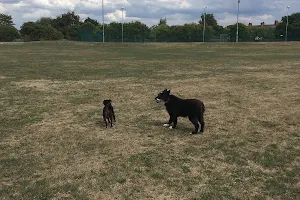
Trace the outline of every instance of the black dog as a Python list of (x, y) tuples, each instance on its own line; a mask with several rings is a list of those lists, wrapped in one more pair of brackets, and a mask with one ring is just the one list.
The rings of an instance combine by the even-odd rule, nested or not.
[[(115, 115), (113, 107), (111, 103), (113, 102), (110, 100), (104, 100), (103, 102), (104, 106), (103, 111), (103, 117), (106, 127), (106, 129), (109, 122), (112, 128), (113, 125), (112, 124), (112, 121), (116, 122), (115, 117)], [(108, 124), (107, 122), (108, 119)]]
[[(199, 127), (198, 121), (200, 122), (201, 126), (200, 132), (204, 131), (205, 122), (204, 124), (204, 117), (203, 117), (205, 109), (203, 102), (199, 100), (195, 99), (182, 99), (173, 95), (170, 95), (170, 90), (166, 89), (159, 93), (155, 99), (157, 103), (162, 102), (164, 102), (166, 109), (170, 116), (170, 118), (167, 124), (164, 124), (164, 126), (169, 126), (170, 129), (175, 128), (177, 124), (177, 118), (180, 117), (188, 117), (195, 127), (195, 130), (190, 134), (194, 134), (198, 133)], [(173, 127), (172, 125), (173, 122)]]

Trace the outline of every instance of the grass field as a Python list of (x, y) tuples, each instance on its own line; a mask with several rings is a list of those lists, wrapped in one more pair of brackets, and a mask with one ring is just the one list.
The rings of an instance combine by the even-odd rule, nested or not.
[[(0, 44), (0, 199), (156, 199), (195, 199), (300, 199), (300, 43), (235, 43), (177, 44), (107, 44), (56, 42), (44, 42), (40, 43), (14, 43)], [(164, 88), (169, 88), (173, 94), (186, 98), (197, 98), (203, 101), (206, 107), (205, 117), (206, 127), (204, 134), (188, 135), (194, 128), (186, 118), (179, 119), (177, 129), (170, 130), (161, 126), (169, 118), (163, 105), (155, 103), (154, 98)], [(115, 127), (106, 129), (101, 116), (103, 99), (112, 99), (115, 106), (117, 122)]]

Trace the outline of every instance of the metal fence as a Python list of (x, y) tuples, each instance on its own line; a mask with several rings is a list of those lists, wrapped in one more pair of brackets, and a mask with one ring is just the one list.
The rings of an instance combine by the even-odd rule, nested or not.
[[(174, 39), (165, 37), (161, 38), (143, 38), (143, 37), (139, 35), (135, 35), (130, 37), (130, 39), (125, 37), (123, 38), (123, 42), (137, 43), (158, 42), (202, 42), (202, 38), (197, 37), (191, 38), (182, 39), (178, 38)], [(92, 30), (82, 29), (84, 30), (78, 30), (77, 34), (78, 38), (78, 41), (87, 42), (103, 42), (103, 35), (102, 31), (93, 32)], [(252, 36), (254, 37), (250, 40), (244, 40), (240, 37), (239, 42), (281, 42), (285, 41), (285, 37), (284, 36), (278, 37), (275, 39), (268, 39), (263, 37), (257, 36)], [(210, 38), (205, 39), (205, 42), (235, 42), (235, 37), (233, 38), (231, 37), (227, 34), (222, 34), (218, 37)], [(105, 37), (105, 42), (122, 42), (122, 38), (112, 38), (108, 33)], [(297, 37), (294, 35), (290, 34), (289, 36), (288, 34), (288, 41), (299, 41), (299, 37)]]

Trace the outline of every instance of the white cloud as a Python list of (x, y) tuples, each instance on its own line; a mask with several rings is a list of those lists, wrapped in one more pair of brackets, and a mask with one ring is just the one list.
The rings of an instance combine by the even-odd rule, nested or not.
[(4, 13), (5, 10), (3, 5), (2, 4), (1, 2), (0, 5), (0, 13)]
[(168, 15), (166, 17), (167, 21), (169, 25), (173, 25), (184, 24), (188, 22), (189, 23), (197, 23), (200, 19), (200, 15), (199, 18), (195, 19), (190, 14), (186, 14), (174, 13), (176, 14)]
[(80, 6), (81, 6), (86, 9), (95, 10), (99, 10), (103, 7), (102, 6), (101, 2), (93, 0), (89, 1), (80, 1)]
[[(119, 21), (119, 23), (122, 19), (122, 11), (120, 10), (118, 10), (112, 13), (107, 13), (109, 14), (105, 15), (105, 18), (107, 18), (107, 20), (112, 21)], [(124, 11), (123, 14), (124, 20), (126, 17), (126, 11)]]
[[(273, 24), (275, 20), (276, 20), (274, 16), (265, 14), (264, 15), (254, 16), (250, 16), (240, 15), (239, 18), (239, 23), (243, 23), (243, 24), (247, 25), (250, 23), (252, 23), (254, 25), (258, 25), (262, 22), (265, 22), (265, 24)], [(237, 16), (232, 14), (226, 13), (225, 12), (223, 19), (218, 20), (219, 23), (225, 26), (236, 23), (237, 21)]]
[(31, 4), (34, 6), (41, 7), (41, 8), (58, 9), (69, 9), (71, 10), (75, 9), (76, 5), (81, 1), (79, 0), (27, 0), (26, 3)]
[(48, 10), (38, 9), (40, 10), (37, 10), (31, 13), (27, 13), (23, 14), (23, 18), (27, 19), (31, 19), (35, 20), (40, 18), (43, 17), (50, 17), (52, 16), (50, 11)]
[[(224, 26), (236, 23), (237, 5), (237, 0), (104, 0), (105, 10), (105, 19), (106, 23), (113, 21), (121, 21), (121, 7), (125, 7), (124, 14), (124, 20), (129, 21), (138, 20), (150, 26), (158, 23), (159, 19), (167, 16), (167, 23), (171, 25), (181, 24), (195, 22), (199, 21), (200, 16), (203, 12), (203, 8), (207, 6), (207, 13), (213, 13), (219, 24)], [(14, 21), (18, 28), (29, 19), (36, 20), (41, 17), (49, 16), (54, 17), (72, 10), (79, 14), (83, 18), (90, 17), (102, 22), (102, 0), (0, 0), (0, 11), (13, 16)], [(273, 23), (275, 19), (280, 20), (282, 16), (286, 15), (287, 5), (291, 5), (290, 13), (299, 12), (300, 4), (300, 0), (242, 0), (240, 4), (240, 22), (247, 24), (251, 22), (254, 24), (260, 24), (261, 20), (267, 23)]]

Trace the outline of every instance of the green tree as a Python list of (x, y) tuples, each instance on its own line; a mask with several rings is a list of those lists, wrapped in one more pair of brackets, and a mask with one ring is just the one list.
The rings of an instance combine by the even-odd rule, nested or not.
[(43, 17), (39, 19), (36, 23), (46, 26), (51, 25), (49, 26), (54, 26), (54, 19), (53, 19), (49, 17)]
[(147, 26), (147, 25), (142, 23), (138, 21), (134, 21), (134, 22), (125, 23), (124, 26), (124, 41), (139, 42), (144, 42), (149, 36), (150, 30)]
[(14, 40), (20, 37), (18, 30), (14, 27), (9, 25), (0, 24), (0, 41), (3, 42), (9, 42)]
[(95, 26), (99, 26), (100, 25), (98, 21), (90, 18), (88, 16), (88, 18), (84, 20), (84, 23), (90, 22), (91, 23)]
[(271, 27), (267, 27), (261, 26), (263, 27), (248, 27), (249, 29), (250, 35), (251, 33), (251, 38), (253, 39), (257, 38), (256, 39), (263, 41), (274, 41), (275, 39), (275, 28)]
[(33, 22), (25, 22), (21, 27), (20, 33), (27, 41), (31, 41), (50, 40), (58, 40), (63, 38), (63, 34), (53, 27), (49, 25), (43, 25), (39, 23)]
[(73, 11), (61, 15), (57, 17), (54, 21), (53, 26), (62, 33), (63, 33), (64, 37), (69, 40), (77, 40), (77, 32), (81, 23), (79, 15), (78, 15)]
[(163, 19), (161, 18), (158, 25), (167, 25), (167, 19), (165, 18)]
[[(246, 25), (239, 23), (239, 41), (243, 42), (250, 41), (254, 41), (254, 39), (251, 34), (250, 31), (250, 30)], [(236, 37), (237, 25), (235, 24), (233, 25), (231, 25), (227, 26), (228, 35), (230, 36), (230, 41), (234, 42), (235, 40), (236, 42)]]
[(88, 29), (94, 31), (96, 27), (93, 23), (89, 22), (86, 22), (82, 24), (81, 23), (80, 28), (84, 29)]
[[(124, 23), (123, 26), (124, 42), (143, 42), (148, 38), (150, 29), (144, 24), (138, 21), (135, 21), (133, 22)], [(107, 41), (120, 42), (122, 39), (122, 23), (113, 22), (109, 24), (108, 24), (106, 28), (106, 39)], [(99, 26), (101, 27), (100, 30), (103, 26)]]
[[(219, 38), (222, 33), (223, 35), (226, 31), (224, 27), (223, 26), (219, 26), (216, 19), (215, 18), (213, 14), (209, 14), (209, 13), (205, 15), (205, 19), (206, 29), (208, 30), (208, 36), (206, 32), (205, 36), (206, 34), (205, 38)], [(201, 24), (203, 27), (204, 19), (204, 14), (201, 15), (201, 21), (200, 19), (199, 24)], [(212, 30), (212, 32), (209, 31)]]
[[(299, 41), (300, 39), (300, 12), (296, 13), (294, 13), (289, 16), (288, 33), (288, 40), (295, 40)], [(281, 36), (285, 36), (286, 32), (285, 28), (286, 28), (287, 17), (285, 16), (283, 16), (281, 21), (275, 29), (275, 37), (278, 39), (282, 39), (286, 38)]]
[(0, 41), (3, 42), (7, 42), (12, 41), (20, 37), (20, 35), (18, 31), (13, 25), (14, 25), (12, 17), (9, 15), (4, 14), (0, 13)]
[(157, 42), (167, 42), (169, 38), (170, 34), (170, 27), (167, 25), (161, 24), (163, 25), (159, 25), (151, 27), (150, 36), (150, 38)]
[[(215, 18), (213, 14), (206, 14), (205, 17), (205, 21), (206, 25), (211, 26), (216, 26), (217, 24), (217, 20)], [(202, 24), (204, 23), (204, 14), (201, 15), (201, 21), (200, 19), (199, 23)]]
[(78, 30), (77, 29), (78, 39), (81, 41), (87, 41), (91, 42), (94, 41), (95, 36), (96, 32), (95, 33), (96, 29), (96, 27), (93, 23), (86, 21), (88, 22), (85, 22), (81, 25), (80, 26)]
[[(106, 41), (115, 42), (120, 42), (121, 40), (121, 35), (122, 27), (121, 29), (122, 24), (117, 22), (111, 22), (111, 23), (106, 26), (108, 27), (105, 27), (105, 37)], [(124, 27), (126, 27), (126, 23), (124, 23)]]
[(0, 13), (0, 25), (3, 25), (14, 26), (13, 20), (12, 16)]
[[(184, 24), (183, 27), (185, 39), (184, 42), (198, 42), (202, 41), (203, 27), (203, 25), (201, 25), (194, 23), (190, 23), (188, 24)], [(206, 32), (207, 34), (207, 31)]]
[(213, 33), (215, 37), (218, 37), (222, 34), (226, 33), (226, 29), (222, 26), (218, 25), (214, 25), (213, 27), (212, 25), (213, 31)]
[(184, 26), (178, 25), (173, 25), (175, 26), (170, 26), (170, 32), (169, 41), (172, 42), (186, 42), (186, 38)]

